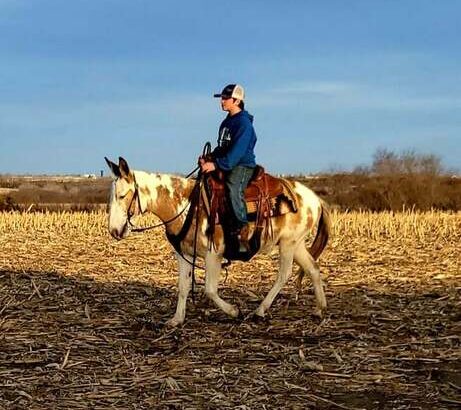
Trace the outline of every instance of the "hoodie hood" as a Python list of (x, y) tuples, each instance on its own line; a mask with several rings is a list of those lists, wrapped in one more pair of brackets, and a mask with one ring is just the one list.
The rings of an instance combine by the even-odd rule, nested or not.
[(255, 117), (247, 111), (245, 110), (243, 110), (238, 113), (232, 116), (229, 113), (227, 116), (228, 119), (235, 119), (240, 118), (238, 119), (245, 117), (249, 119), (252, 124)]

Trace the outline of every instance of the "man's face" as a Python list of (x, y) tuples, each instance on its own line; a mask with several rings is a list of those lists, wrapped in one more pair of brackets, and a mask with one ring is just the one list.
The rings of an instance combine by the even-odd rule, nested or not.
[(221, 97), (221, 107), (223, 111), (227, 111), (228, 112), (232, 111), (236, 107), (238, 107), (239, 102), (240, 101), (230, 97)]

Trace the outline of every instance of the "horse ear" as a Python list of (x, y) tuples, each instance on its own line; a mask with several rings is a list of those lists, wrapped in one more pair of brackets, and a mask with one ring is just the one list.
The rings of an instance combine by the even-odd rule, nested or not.
[(120, 157), (119, 158), (119, 169), (122, 176), (126, 178), (129, 176), (130, 172), (130, 170), (127, 162), (124, 158)]
[(111, 170), (114, 176), (117, 177), (121, 177), (121, 173), (118, 165), (117, 165), (111, 161), (106, 157), (104, 157), (107, 164)]

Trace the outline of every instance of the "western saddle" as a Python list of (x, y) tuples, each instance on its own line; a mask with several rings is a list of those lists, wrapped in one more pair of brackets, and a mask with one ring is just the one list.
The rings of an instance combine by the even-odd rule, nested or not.
[(261, 244), (261, 236), (264, 231), (265, 238), (273, 234), (272, 229), (271, 217), (297, 211), (297, 203), (296, 196), (291, 187), (285, 180), (268, 175), (262, 166), (257, 165), (244, 194), (247, 208), (248, 220), (255, 223), (249, 240), (250, 250), (240, 251), (240, 244), (231, 237), (232, 225), (234, 219), (233, 212), (228, 197), (223, 172), (217, 171), (206, 175), (202, 196), (208, 216), (208, 234), (210, 238), (210, 244), (215, 244), (214, 239), (215, 226), (220, 223), (224, 233), (225, 245), (225, 256), (228, 261), (235, 260), (242, 260), (246, 261), (252, 258), (259, 249)]

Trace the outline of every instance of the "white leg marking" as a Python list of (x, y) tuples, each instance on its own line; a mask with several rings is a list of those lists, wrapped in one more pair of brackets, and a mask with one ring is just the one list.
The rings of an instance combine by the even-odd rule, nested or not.
[(221, 271), (221, 257), (215, 253), (211, 252), (207, 252), (205, 259), (206, 269), (205, 288), (205, 292), (208, 297), (222, 310), (228, 315), (232, 317), (238, 317), (239, 313), (239, 309), (235, 306), (223, 300), (218, 294), (218, 287), (219, 279)]
[(305, 247), (304, 241), (298, 245), (295, 251), (294, 260), (298, 263), (305, 273), (309, 273), (314, 287), (314, 291), (316, 299), (316, 303), (317, 307), (314, 313), (316, 316), (323, 317), (326, 310), (327, 305), (320, 273), (319, 267), (317, 263), (310, 254)]
[(258, 316), (264, 317), (266, 312), (270, 307), (274, 300), (289, 278), (292, 272), (293, 257), (294, 253), (294, 249), (295, 245), (286, 243), (280, 243), (279, 248), (280, 255), (279, 266), (279, 271), (275, 282), (273, 286), (268, 293), (263, 301), (257, 309), (256, 308), (255, 314)]
[(176, 255), (178, 262), (179, 271), (178, 282), (178, 298), (176, 312), (174, 316), (169, 320), (167, 321), (166, 325), (171, 327), (175, 327), (183, 323), (185, 318), (186, 306), (187, 299), (189, 292), (191, 288), (191, 274), (192, 266), (180, 255), (177, 252)]

